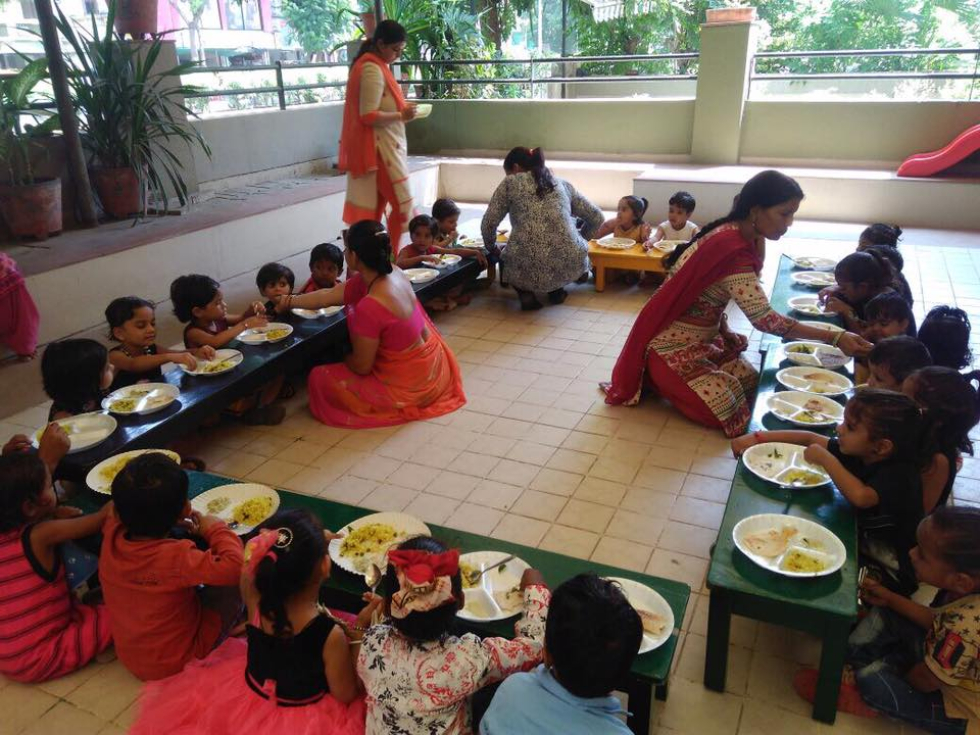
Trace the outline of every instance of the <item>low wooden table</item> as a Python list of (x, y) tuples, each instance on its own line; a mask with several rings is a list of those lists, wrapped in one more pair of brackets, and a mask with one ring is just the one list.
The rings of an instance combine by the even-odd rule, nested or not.
[(603, 248), (593, 239), (589, 244), (588, 253), (592, 266), (595, 270), (595, 290), (600, 293), (605, 287), (605, 272), (606, 268), (648, 272), (662, 274), (667, 273), (662, 260), (668, 254), (656, 249), (646, 251), (641, 243), (637, 243), (633, 248), (622, 250)]
[[(465, 553), (475, 551), (497, 551), (516, 554), (542, 573), (547, 583), (552, 589), (568, 578), (583, 572), (633, 579), (654, 589), (663, 596), (672, 609), (677, 629), (682, 625), (691, 591), (687, 584), (503, 541), (432, 524), (427, 524), (435, 537)], [(657, 649), (637, 657), (629, 675), (619, 688), (628, 695), (628, 725), (635, 734), (646, 735), (649, 731), (653, 693), (661, 702), (667, 699), (668, 678), (679, 641), (676, 629), (670, 639)], [(315, 514), (327, 529), (339, 530), (358, 518), (371, 514), (372, 510), (280, 490), (281, 508), (304, 508)], [(323, 602), (333, 608), (356, 612), (363, 606), (362, 597), (367, 588), (362, 577), (349, 573), (335, 565), (320, 595)], [(486, 624), (476, 624), (457, 618), (459, 629), (483, 636), (514, 637), (514, 619)], [(191, 472), (187, 473), (190, 479), (189, 496), (193, 498), (209, 489), (239, 481), (209, 473)], [(109, 498), (90, 491), (72, 502), (87, 512), (93, 512)]]
[[(857, 528), (853, 508), (832, 485), (807, 490), (779, 488), (758, 478), (739, 463), (708, 570), (710, 597), (704, 680), (706, 688), (721, 692), (725, 687), (731, 615), (735, 614), (808, 632), (820, 638), (823, 642), (813, 714), (814, 719), (830, 723), (834, 722), (848, 634), (857, 616)], [(802, 579), (784, 577), (757, 566), (735, 547), (732, 533), (735, 525), (744, 518), (761, 513), (773, 513), (809, 519), (826, 527), (840, 538), (846, 548), (847, 560), (842, 569), (825, 577)], [(782, 346), (772, 344), (764, 357), (762, 373), (750, 430), (801, 429), (767, 414), (766, 398), (779, 388), (774, 375), (782, 365), (784, 354)], [(832, 429), (811, 428), (830, 435)]]
[[(342, 311), (330, 317), (308, 320), (286, 312), (275, 319), (291, 324), (295, 330), (289, 338), (271, 345), (248, 345), (234, 340), (226, 346), (243, 352), (244, 360), (236, 369), (224, 374), (211, 377), (186, 375), (178, 368), (165, 373), (164, 380), (180, 388), (179, 399), (162, 411), (145, 416), (117, 416), (117, 430), (105, 441), (85, 451), (66, 456), (58, 466), (59, 477), (82, 482), (89, 469), (108, 457), (124, 451), (146, 448), (162, 447), (188, 433), (236, 399), (254, 392), (275, 377), (306, 368), (311, 361), (331, 347), (346, 345), (349, 341), (345, 315)], [(480, 268), (474, 259), (466, 258), (459, 263), (441, 270), (440, 276), (426, 283), (413, 285), (419, 300), (424, 302), (478, 275)]]

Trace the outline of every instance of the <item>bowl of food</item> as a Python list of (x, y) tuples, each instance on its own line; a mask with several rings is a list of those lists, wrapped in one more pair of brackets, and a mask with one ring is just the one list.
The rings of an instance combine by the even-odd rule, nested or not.
[(823, 427), (836, 425), (843, 419), (844, 407), (839, 403), (830, 398), (800, 391), (787, 390), (771, 394), (766, 400), (766, 405), (771, 414), (782, 420), (803, 427)]
[(828, 315), (817, 296), (799, 296), (788, 299), (787, 303), (796, 312), (810, 316), (823, 316)]
[(416, 110), (415, 119), (423, 119), (428, 117), (432, 113), (433, 109), (433, 105), (428, 103), (422, 103), (416, 105)]
[(839, 348), (818, 342), (806, 341), (795, 341), (784, 345), (784, 353), (787, 359), (797, 365), (816, 366), (832, 369), (841, 368), (851, 360)]
[(185, 374), (194, 376), (213, 377), (223, 374), (235, 369), (245, 358), (240, 351), (232, 349), (221, 349), (216, 351), (215, 357), (211, 360), (207, 361), (198, 360), (196, 368), (192, 370), (184, 365), (180, 366)]
[(278, 510), (280, 503), (280, 496), (274, 489), (260, 484), (243, 483), (218, 486), (202, 493), (191, 500), (191, 507), (203, 515), (212, 515), (224, 521), (239, 535), (246, 535), (271, 516)]
[(165, 409), (179, 397), (180, 392), (177, 386), (166, 383), (138, 383), (117, 390), (108, 395), (102, 402), (102, 408), (118, 415), (147, 415)]
[(733, 540), (738, 550), (758, 566), (782, 576), (803, 578), (825, 576), (838, 571), (846, 561), (846, 550), (841, 540), (827, 528), (811, 520), (786, 515), (772, 514), (759, 514), (742, 519), (733, 529)]
[(460, 618), (477, 622), (490, 622), (504, 620), (519, 614), (523, 609), (523, 595), (520, 589), (521, 576), (529, 566), (524, 560), (503, 552), (491, 551), (478, 551), (462, 555), (459, 560), (464, 596), (464, 607), (457, 614)]
[[(87, 412), (55, 421), (65, 431), (69, 440), (69, 447), (68, 454), (74, 454), (91, 448), (101, 443), (110, 437), (116, 431), (117, 423), (113, 417), (102, 412)], [(32, 443), (35, 448), (39, 447), (41, 438), (48, 425), (35, 429)]]
[(271, 344), (279, 342), (289, 337), (293, 331), (292, 325), (285, 323), (272, 322), (264, 326), (245, 330), (239, 335), (237, 339), (245, 344), (254, 345)]
[(836, 285), (836, 279), (833, 273), (824, 271), (803, 271), (790, 274), (792, 279), (796, 284), (810, 288), (824, 288)]
[(807, 462), (804, 458), (805, 446), (779, 442), (765, 442), (751, 447), (744, 452), (741, 458), (744, 465), (750, 472), (761, 479), (786, 488), (802, 489), (819, 487), (830, 483), (830, 477), (823, 468)]
[(608, 236), (596, 241), (596, 244), (603, 248), (611, 250), (624, 250), (633, 248), (637, 244), (635, 240), (628, 238)]
[(788, 389), (821, 395), (842, 395), (853, 388), (853, 382), (846, 376), (823, 368), (802, 366), (795, 366), (779, 370), (776, 375), (776, 381)]
[(396, 512), (384, 512), (367, 515), (349, 524), (341, 532), (343, 537), (333, 539), (328, 546), (329, 553), (333, 562), (346, 571), (363, 576), (372, 563), (385, 570), (387, 550), (411, 537), (423, 535), (431, 535), (428, 527), (420, 520), (410, 515)]
[(86, 477), (86, 484), (94, 491), (102, 494), (111, 495), (112, 484), (117, 474), (133, 459), (143, 454), (150, 453), (162, 453), (178, 464), (181, 460), (181, 456), (171, 450), (159, 449), (145, 449), (125, 452), (115, 455), (104, 460), (91, 469)]
[(796, 268), (815, 271), (833, 271), (837, 264), (837, 261), (829, 258), (816, 256), (800, 256), (794, 257), (790, 256)]

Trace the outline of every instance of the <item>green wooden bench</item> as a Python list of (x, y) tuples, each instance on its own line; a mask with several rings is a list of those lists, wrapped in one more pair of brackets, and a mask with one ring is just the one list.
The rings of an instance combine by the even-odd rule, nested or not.
[[(708, 575), (710, 598), (704, 681), (709, 690), (724, 691), (726, 675), (731, 615), (735, 614), (808, 632), (823, 640), (813, 718), (831, 724), (834, 720), (848, 634), (857, 616), (857, 526), (852, 508), (832, 485), (806, 490), (780, 488), (761, 480), (739, 464), (732, 486), (716, 544), (712, 551)], [(787, 578), (758, 567), (735, 547), (732, 533), (735, 525), (743, 518), (762, 513), (776, 513), (809, 519), (827, 527), (843, 541), (848, 560), (839, 572), (825, 577), (806, 579)], [(784, 352), (779, 345), (770, 343), (764, 356), (759, 388), (750, 430), (774, 430), (799, 428), (768, 415), (765, 404), (767, 397), (779, 387), (774, 375), (783, 365)]]
[[(428, 524), (434, 536), (464, 552), (490, 550), (516, 554), (541, 572), (549, 586), (553, 588), (568, 578), (583, 572), (594, 572), (599, 575), (630, 578), (655, 589), (670, 605), (678, 628), (683, 624), (691, 589), (685, 584), (603, 564), (583, 560), (444, 527)], [(627, 723), (633, 732), (643, 735), (648, 734), (654, 689), (658, 700), (666, 700), (669, 674), (678, 643), (677, 631), (660, 648), (637, 657), (627, 681), (621, 685), (628, 696), (629, 717)], [(326, 528), (336, 530), (374, 511), (362, 508), (280, 490), (282, 508), (305, 508), (318, 516)], [(362, 578), (348, 573), (335, 566), (325, 590), (326, 601), (333, 606), (356, 612), (362, 606), (361, 597), (367, 589)], [(214, 487), (236, 481), (213, 474), (189, 472), (191, 498)], [(483, 625), (468, 624), (459, 619), (462, 628), (483, 635), (514, 637), (513, 620)]]

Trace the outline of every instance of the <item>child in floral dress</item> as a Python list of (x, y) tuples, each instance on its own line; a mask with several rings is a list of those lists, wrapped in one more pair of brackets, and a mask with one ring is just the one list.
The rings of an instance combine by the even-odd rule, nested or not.
[(390, 621), (370, 628), (364, 635), (356, 668), (367, 694), (366, 735), (471, 735), (470, 696), (483, 687), (502, 680), (512, 673), (533, 669), (542, 659), (546, 617), (551, 595), (537, 570), (526, 570), (521, 582), (525, 611), (514, 627), (517, 635), (513, 640), (491, 637), (482, 639), (473, 634), (455, 635), (449, 631), (464, 600), (457, 552), (430, 538), (421, 537), (408, 540), (389, 554), (389, 565), (384, 579), (386, 592), (385, 606)]

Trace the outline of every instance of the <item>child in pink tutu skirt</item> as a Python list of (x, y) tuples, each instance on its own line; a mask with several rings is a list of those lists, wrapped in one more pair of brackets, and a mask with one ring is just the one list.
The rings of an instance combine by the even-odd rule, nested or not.
[[(180, 674), (146, 685), (141, 696), (139, 716), (129, 735), (281, 733), (293, 735), (363, 735), (366, 712), (354, 668), (352, 645), (344, 631), (318, 604), (320, 586), (331, 572), (326, 537), (320, 523), (306, 511), (292, 510), (278, 513), (262, 525), (262, 530), (246, 547), (241, 589), (248, 611), (247, 642), (233, 637), (203, 660), (193, 662)], [(364, 629), (380, 599), (369, 604), (358, 616), (358, 626)]]

